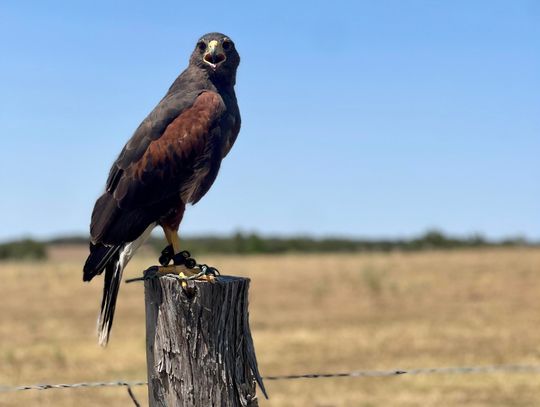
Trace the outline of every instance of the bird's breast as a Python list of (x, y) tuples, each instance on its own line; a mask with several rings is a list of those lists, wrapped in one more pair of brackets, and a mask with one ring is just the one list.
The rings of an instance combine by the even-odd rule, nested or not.
[(203, 184), (210, 171), (210, 167), (207, 165), (196, 169), (190, 177), (183, 182), (180, 191), (180, 195), (182, 202), (186, 203), (192, 203), (197, 192)]

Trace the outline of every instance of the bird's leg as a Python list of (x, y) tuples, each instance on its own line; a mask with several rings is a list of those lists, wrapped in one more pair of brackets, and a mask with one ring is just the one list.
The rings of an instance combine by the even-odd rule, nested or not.
[(173, 251), (173, 256), (180, 252), (180, 239), (177, 231), (166, 226), (163, 226), (163, 228), (166, 239)]
[[(162, 226), (168, 245), (163, 249), (159, 258), (159, 262), (162, 266), (166, 266), (172, 261), (176, 264), (174, 257), (180, 252), (180, 240), (177, 232), (178, 228), (167, 224), (162, 224)], [(187, 257), (191, 257), (187, 251)]]
[[(180, 239), (177, 230), (175, 230), (166, 226), (162, 226), (164, 231), (165, 236), (169, 244), (162, 253), (162, 256), (170, 256), (165, 264), (162, 263), (160, 258), (160, 263), (163, 265), (158, 269), (158, 273), (163, 274), (177, 274), (182, 277), (190, 277), (197, 274), (201, 271), (195, 268), (197, 264), (195, 259), (191, 258), (190, 253), (186, 251), (181, 251), (180, 244)], [(213, 281), (213, 276), (208, 275), (204, 275), (198, 278), (202, 280)], [(174, 265), (167, 265), (172, 258)]]
[[(162, 225), (166, 239), (169, 244), (162, 252), (162, 256), (160, 259), (161, 266), (159, 272), (165, 274), (170, 273), (179, 274), (181, 271), (185, 276), (187, 270), (183, 269), (192, 269), (196, 264), (195, 260), (190, 258), (189, 252), (181, 251), (180, 246), (180, 239), (177, 231), (167, 226)], [(172, 259), (174, 265), (168, 265)], [(167, 261), (161, 262), (162, 257)], [(193, 275), (194, 273), (189, 273)]]
[(158, 259), (159, 263), (163, 266), (165, 266), (169, 264), (174, 256), (173, 248), (170, 244), (162, 250), (160, 255)]

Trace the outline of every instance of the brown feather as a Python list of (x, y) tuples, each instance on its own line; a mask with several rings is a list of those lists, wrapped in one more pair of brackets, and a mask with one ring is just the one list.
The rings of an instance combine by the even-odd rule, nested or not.
[(144, 154), (124, 170), (124, 174), (118, 182), (113, 195), (120, 208), (130, 208), (144, 206), (174, 195), (179, 195), (192, 184), (198, 168), (203, 168), (210, 164), (210, 159), (216, 159), (220, 161), (222, 157), (208, 157), (218, 151), (208, 151), (219, 148), (220, 141), (216, 139), (214, 130), (218, 128), (220, 119), (225, 110), (225, 106), (220, 96), (214, 92), (207, 91), (201, 93), (196, 99), (192, 106), (185, 110), (169, 124), (161, 137), (150, 142)]
[(193, 157), (202, 154), (208, 139), (211, 128), (216, 125), (216, 120), (225, 111), (225, 106), (221, 98), (217, 93), (211, 92), (203, 92), (196, 100), (192, 107), (187, 109), (170, 124), (160, 138), (151, 142), (148, 148), (140, 161), (133, 166), (133, 172), (140, 177), (150, 160), (153, 164), (153, 168), (157, 163), (169, 160), (172, 165), (176, 163), (175, 156), (181, 159), (189, 159)]

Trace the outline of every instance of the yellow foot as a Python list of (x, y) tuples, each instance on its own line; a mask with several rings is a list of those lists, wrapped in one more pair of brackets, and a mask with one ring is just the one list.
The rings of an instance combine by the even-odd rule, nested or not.
[(215, 275), (219, 274), (216, 269), (203, 265), (200, 267), (192, 268), (188, 268), (182, 265), (172, 265), (168, 266), (153, 266), (144, 271), (144, 276), (125, 280), (128, 283), (146, 280), (170, 274), (177, 275), (182, 279), (182, 286), (186, 288), (188, 280), (195, 280), (204, 281), (212, 283), (216, 281)]
[(156, 272), (160, 275), (174, 274), (183, 277), (189, 277), (195, 275), (198, 271), (195, 269), (189, 269), (182, 265), (169, 265), (167, 266), (158, 266), (158, 271)]
[(215, 283), (215, 276), (211, 274), (206, 274), (197, 278), (197, 280), (206, 281), (211, 283)]
[[(168, 266), (159, 266), (157, 273), (161, 275), (173, 274), (177, 275), (182, 278), (190, 278), (195, 276), (201, 273), (201, 269), (197, 268), (190, 269), (182, 265), (172, 265)], [(195, 278), (196, 280), (205, 281), (212, 283), (216, 282), (215, 281), (215, 276), (208, 274), (208, 275), (204, 274)], [(182, 281), (182, 286), (186, 286), (186, 281)]]

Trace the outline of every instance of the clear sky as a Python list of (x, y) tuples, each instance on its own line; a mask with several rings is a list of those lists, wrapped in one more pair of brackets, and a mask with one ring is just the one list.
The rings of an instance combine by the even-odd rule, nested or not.
[(433, 226), (458, 235), (479, 232), (493, 238), (515, 234), (540, 239), (540, 1), (513, 0), (296, 2), (292, 1), (247, 2), (19, 1), (0, 2), (0, 240), (24, 236), (45, 237), (87, 231), (92, 204), (103, 189), (109, 167), (128, 138), (185, 66), (198, 37), (209, 31), (222, 31), (233, 38), (242, 57), (236, 85), (243, 121), (242, 131), (212, 190), (197, 206), (188, 209), (182, 228), (187, 233), (254, 231), (270, 234), (303, 234), (372, 237), (411, 236)]

